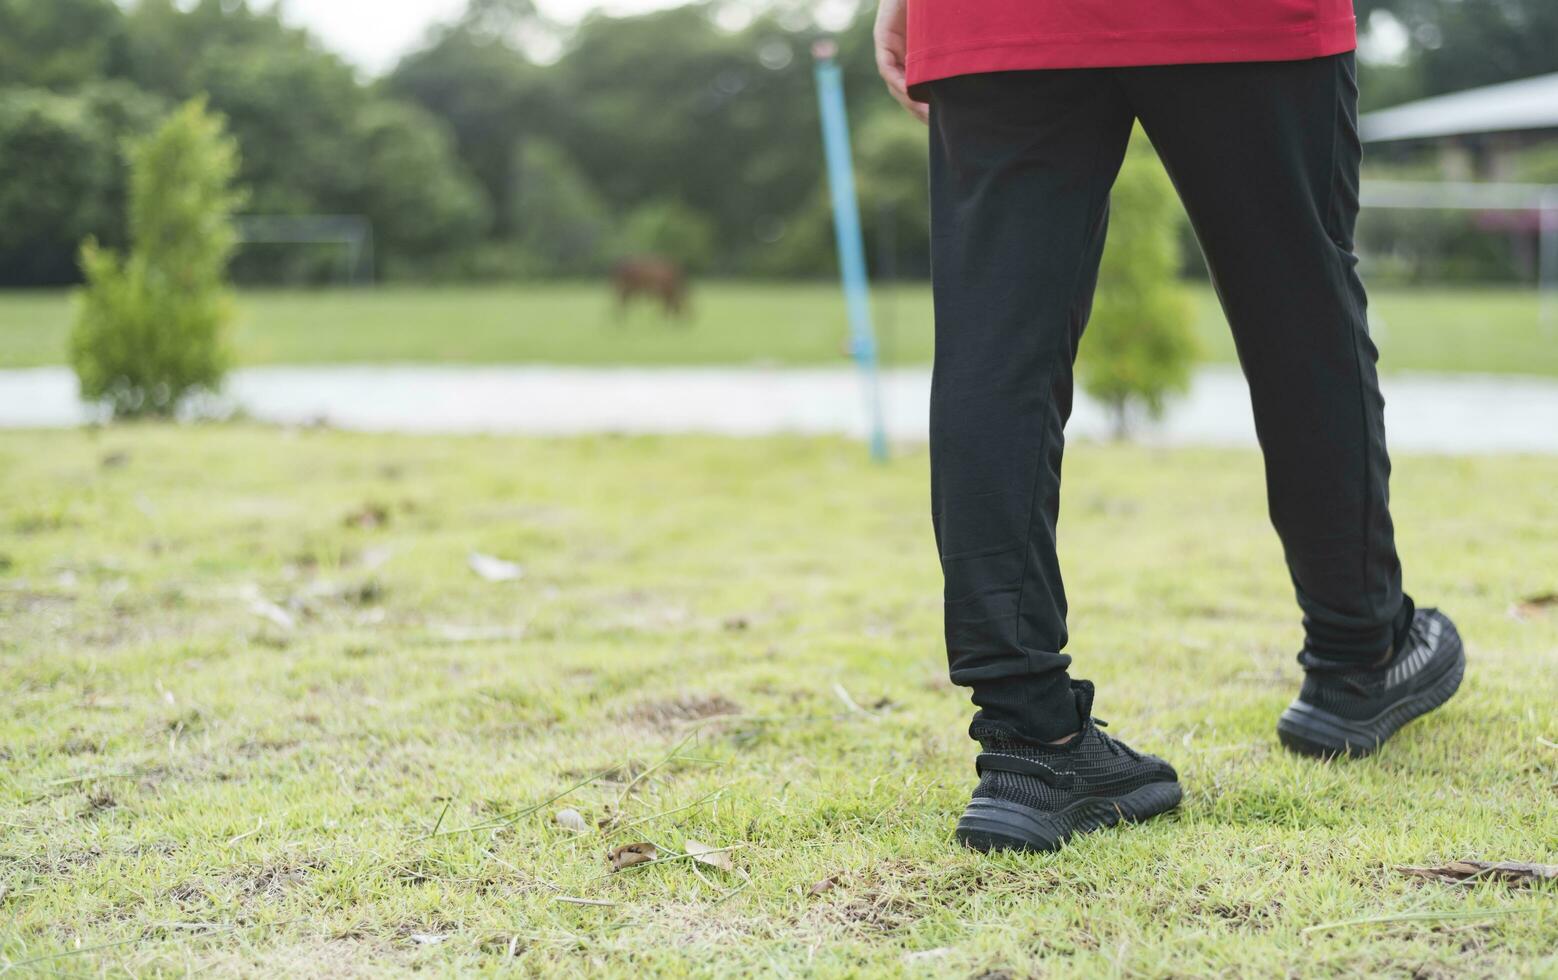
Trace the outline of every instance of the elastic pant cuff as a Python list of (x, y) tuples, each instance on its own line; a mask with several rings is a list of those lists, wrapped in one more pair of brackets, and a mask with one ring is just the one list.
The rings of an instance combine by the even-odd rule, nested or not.
[(1378, 662), (1389, 650), (1400, 650), (1407, 641), (1409, 630), (1415, 614), (1415, 604), (1410, 596), (1403, 594), (1401, 604), (1391, 621), (1368, 631), (1326, 629), (1311, 619), (1306, 618), (1306, 638), (1300, 661), (1309, 658), (1323, 661), (1372, 665)]
[(973, 701), (979, 707), (970, 730), (977, 728), (1001, 730), (1016, 738), (1048, 743), (1080, 730), (1081, 721), (1068, 675), (1062, 670), (1039, 675), (1018, 675), (981, 682), (973, 687)]

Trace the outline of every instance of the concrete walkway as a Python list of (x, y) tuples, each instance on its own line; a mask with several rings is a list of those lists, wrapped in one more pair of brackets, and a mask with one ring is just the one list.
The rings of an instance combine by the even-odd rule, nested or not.
[[(784, 432), (862, 434), (865, 398), (853, 369), (681, 368), (445, 367), (405, 366), (250, 367), (233, 373), (225, 396), (202, 410), (222, 414), (239, 406), (257, 420), (286, 424), (321, 422), (347, 429), (422, 433), (499, 432), (542, 434), (700, 432), (747, 436)], [(1384, 378), (1391, 449), (1406, 451), (1558, 453), (1558, 381), (1492, 376), (1406, 374)], [(1164, 420), (1139, 428), (1142, 441), (1173, 445), (1255, 446), (1248, 396), (1241, 375), (1232, 367), (1207, 367), (1198, 372), (1190, 394), (1173, 401)], [(64, 367), (0, 371), (0, 427), (72, 427), (91, 420), (94, 414), (78, 402), (74, 376)], [(888, 430), (894, 440), (925, 440), (930, 371), (916, 368), (885, 371), (882, 387)], [(1101, 439), (1111, 434), (1108, 416), (1098, 404), (1080, 396), (1067, 434)]]

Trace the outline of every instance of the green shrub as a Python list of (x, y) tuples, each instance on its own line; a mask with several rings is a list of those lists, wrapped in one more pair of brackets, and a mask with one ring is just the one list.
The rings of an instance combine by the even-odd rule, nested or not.
[(150, 137), (133, 143), (130, 150), (129, 253), (123, 258), (88, 238), (81, 248), (81, 265), (86, 278), (69, 353), (84, 399), (107, 402), (116, 417), (172, 414), (188, 393), (218, 388), (227, 362), (223, 333), (230, 316), (230, 297), (226, 289), (226, 267), (237, 240), (231, 217), (241, 198), (231, 185), (238, 166), (237, 144), (226, 135), (223, 122), (198, 99), (181, 107)]
[(1145, 137), (1135, 133), (1111, 198), (1110, 224), (1093, 310), (1079, 367), (1084, 389), (1107, 405), (1114, 414), (1117, 435), (1124, 437), (1132, 405), (1140, 404), (1152, 418), (1161, 414), (1167, 394), (1187, 390), (1196, 349), (1189, 303), (1176, 277), (1180, 264), (1178, 225), (1182, 213), (1172, 186)]

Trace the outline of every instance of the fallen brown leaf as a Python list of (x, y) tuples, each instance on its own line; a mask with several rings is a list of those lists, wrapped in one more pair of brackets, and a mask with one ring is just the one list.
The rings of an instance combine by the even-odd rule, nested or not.
[(1462, 883), (1474, 880), (1494, 879), (1515, 885), (1529, 884), (1538, 881), (1558, 881), (1558, 865), (1550, 865), (1521, 862), (1490, 862), (1463, 860), (1449, 862), (1443, 865), (1427, 867), (1399, 866), (1396, 870), (1403, 874), (1452, 883)]
[(739, 714), (743, 709), (739, 704), (721, 694), (715, 694), (708, 697), (688, 694), (673, 699), (649, 701), (635, 705), (621, 716), (633, 721), (663, 728), (674, 728), (681, 722), (697, 721), (721, 715)]
[(808, 896), (818, 896), (832, 890), (838, 883), (839, 879), (839, 875), (833, 875), (815, 882), (808, 891)]
[(658, 856), (658, 850), (652, 843), (644, 842), (636, 842), (619, 846), (609, 851), (607, 858), (612, 871), (620, 871), (631, 866), (656, 860)]
[(1509, 611), (1510, 617), (1520, 620), (1545, 615), (1555, 607), (1558, 607), (1558, 592), (1546, 592), (1525, 597), (1512, 604)]
[(734, 866), (728, 850), (724, 848), (714, 848), (692, 839), (688, 839), (685, 843), (685, 850), (697, 862), (728, 871), (734, 871)]

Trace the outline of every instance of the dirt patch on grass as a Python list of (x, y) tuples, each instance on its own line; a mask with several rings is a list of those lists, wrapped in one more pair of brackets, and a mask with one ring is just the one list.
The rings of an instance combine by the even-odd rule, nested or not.
[(186, 909), (193, 906), (202, 905), (208, 902), (208, 895), (202, 886), (195, 882), (184, 882), (170, 888), (165, 892), (165, 896)]
[(970, 901), (978, 896), (995, 897), (1010, 893), (1024, 894), (1057, 887), (1061, 877), (1051, 869), (1027, 867), (1001, 867), (975, 864), (965, 865), (923, 864), (901, 859), (885, 861), (864, 870), (843, 870), (825, 880), (832, 884), (820, 889), (814, 883), (806, 892), (809, 905), (801, 921), (830, 930), (872, 935), (897, 935), (928, 914)]
[(100, 743), (96, 740), (79, 736), (73, 736), (60, 743), (58, 750), (60, 754), (71, 756), (86, 754), (97, 754), (100, 750)]
[(851, 894), (844, 894), (839, 899), (818, 908), (809, 918), (816, 924), (847, 931), (882, 935), (896, 933), (913, 924), (920, 916), (917, 903), (902, 896), (871, 888)]
[(618, 716), (625, 720), (661, 731), (675, 728), (684, 723), (715, 717), (739, 714), (743, 709), (739, 704), (720, 694), (708, 695), (685, 695), (674, 698), (641, 702), (629, 708)]
[(865, 871), (841, 872), (831, 878), (834, 883), (810, 898), (814, 904), (804, 917), (813, 924), (836, 930), (881, 934), (895, 933), (911, 925), (921, 914), (919, 907), (927, 897), (924, 886), (930, 883), (923, 868), (908, 861), (887, 861)]
[(1275, 922), (1279, 921), (1282, 911), (1281, 906), (1274, 902), (1253, 903), (1241, 900), (1224, 901), (1205, 905), (1207, 912), (1225, 922), (1231, 927), (1243, 931), (1263, 932), (1270, 929)]
[[(251, 738), (238, 743), (231, 751), (232, 756), (244, 759), (255, 759), (272, 754), (293, 752), (302, 746), (301, 740), (294, 738)], [(319, 720), (315, 715), (314, 724)]]
[(436, 885), (467, 891), (479, 895), (517, 895), (529, 893), (541, 887), (535, 880), (520, 874), (493, 867), (490, 863), (483, 862), (471, 868), (436, 859), (417, 859), (391, 867), (388, 871), (390, 878), (402, 886), (413, 887)]
[(223, 883), (233, 888), (242, 896), (249, 899), (263, 898), (270, 899), (280, 898), (293, 889), (305, 883), (310, 875), (324, 869), (325, 865), (320, 859), (301, 862), (279, 862), (235, 870), (222, 877)]

